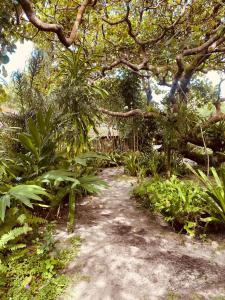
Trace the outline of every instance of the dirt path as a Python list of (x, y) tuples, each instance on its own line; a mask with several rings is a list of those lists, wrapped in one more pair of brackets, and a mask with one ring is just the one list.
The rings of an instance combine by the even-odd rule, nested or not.
[(161, 225), (159, 220), (137, 207), (137, 203), (129, 197), (134, 179), (122, 176), (122, 169), (105, 169), (101, 176), (109, 183), (109, 187), (105, 189), (97, 196), (91, 197), (80, 203), (77, 209), (78, 217), (76, 228), (76, 234), (80, 234), (84, 240), (81, 249), (79, 257), (70, 264), (68, 271), (71, 275), (77, 271), (88, 277), (78, 283), (74, 282), (60, 299), (67, 300), (71, 299), (78, 300), (142, 300), (165, 299), (225, 299), (225, 243), (212, 241), (204, 242), (194, 241), (187, 237), (173, 233), (169, 227)]

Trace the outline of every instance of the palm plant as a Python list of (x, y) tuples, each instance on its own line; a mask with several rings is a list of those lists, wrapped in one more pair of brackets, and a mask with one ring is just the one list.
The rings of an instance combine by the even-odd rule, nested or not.
[(54, 195), (51, 199), (53, 208), (59, 206), (60, 202), (68, 196), (69, 200), (68, 225), (68, 231), (71, 232), (74, 230), (75, 216), (75, 208), (76, 198), (79, 194), (88, 193), (94, 193), (98, 192), (100, 187), (107, 184), (97, 176), (86, 175), (76, 178), (75, 173), (67, 170), (52, 170), (40, 176), (39, 181), (41, 184), (45, 184), (46, 188), (50, 190), (50, 192)]
[(207, 201), (209, 205), (208, 210), (210, 217), (206, 218), (204, 221), (208, 222), (212, 221), (225, 223), (225, 171), (223, 168), (221, 171), (219, 175), (218, 173), (214, 167), (210, 168), (211, 173), (213, 176), (213, 181), (211, 178), (207, 177), (205, 173), (203, 171), (199, 170), (196, 172), (191, 166), (187, 164), (187, 166), (196, 176), (202, 183), (205, 187), (206, 191), (205, 196), (204, 196)]
[(26, 173), (28, 173), (30, 177), (34, 177), (39, 175), (48, 169), (50, 166), (55, 164), (59, 158), (56, 153), (57, 145), (57, 140), (55, 134), (56, 125), (52, 117), (52, 110), (50, 109), (44, 113), (39, 111), (36, 116), (36, 122), (31, 117), (28, 121), (28, 128), (27, 132), (20, 133), (18, 138), (23, 148), (25, 148), (27, 152), (25, 153), (20, 153), (18, 157), (19, 161), (22, 166), (27, 168)]
[(68, 145), (68, 151), (71, 156), (75, 154), (76, 155), (83, 151), (87, 151), (89, 148), (89, 139), (88, 134), (90, 129), (95, 127), (101, 118), (99, 113), (95, 108), (96, 102), (96, 98), (102, 98), (107, 94), (105, 90), (96, 85), (92, 79), (91, 81), (91, 73), (95, 70), (82, 58), (82, 49), (80, 48), (75, 52), (70, 51), (67, 55), (61, 54), (60, 57), (60, 61), (58, 67), (59, 74), (57, 78), (60, 81), (59, 88), (55, 89), (53, 97), (55, 106), (59, 108), (60, 116), (64, 121), (62, 141)]
[(41, 195), (42, 196), (49, 196), (44, 188), (41, 187), (37, 185), (25, 184), (21, 184), (16, 186), (4, 185), (0, 186), (0, 219), (3, 223), (5, 219), (5, 217), (6, 209), (12, 206), (12, 205), (16, 206), (15, 205), (14, 201), (18, 203), (22, 204), (28, 207), (33, 208), (33, 203), (36, 201), (42, 201)]

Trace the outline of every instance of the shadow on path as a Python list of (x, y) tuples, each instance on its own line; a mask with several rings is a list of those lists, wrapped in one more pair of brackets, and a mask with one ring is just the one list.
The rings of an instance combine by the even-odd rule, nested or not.
[(109, 183), (109, 187), (102, 190), (99, 195), (86, 198), (77, 206), (77, 216), (76, 233), (84, 239), (79, 256), (69, 266), (67, 273), (72, 274), (78, 272), (86, 276), (86, 280), (72, 283), (60, 300), (138, 300), (171, 299), (225, 299), (225, 244), (220, 244), (214, 241), (204, 242), (192, 240), (186, 236), (182, 236), (171, 231), (167, 226), (163, 226), (155, 217), (138, 208), (135, 201), (129, 196), (136, 179), (130, 177), (122, 176), (122, 168), (112, 168), (103, 170), (101, 177)]

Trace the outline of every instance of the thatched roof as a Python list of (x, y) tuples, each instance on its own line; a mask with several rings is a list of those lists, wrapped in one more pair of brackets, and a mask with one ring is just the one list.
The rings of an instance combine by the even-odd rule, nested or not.
[(0, 113), (13, 114), (18, 112), (14, 109), (4, 105), (1, 105), (0, 108)]
[(110, 126), (106, 124), (102, 124), (98, 127), (96, 127), (98, 134), (97, 134), (92, 128), (89, 134), (90, 137), (95, 138), (99, 138), (97, 137), (103, 138), (107, 138), (118, 137), (119, 135), (119, 131), (114, 127)]

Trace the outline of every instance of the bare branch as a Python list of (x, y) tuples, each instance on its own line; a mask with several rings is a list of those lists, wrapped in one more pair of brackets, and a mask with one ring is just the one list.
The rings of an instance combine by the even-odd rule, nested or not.
[(123, 58), (121, 58), (115, 61), (110, 65), (108, 66), (104, 66), (102, 69), (102, 75), (104, 76), (106, 71), (109, 71), (116, 67), (117, 67), (120, 65), (124, 65), (130, 68), (132, 71), (137, 72), (141, 71), (142, 70), (151, 71), (151, 72), (159, 74), (162, 70), (165, 71), (165, 67), (166, 68), (169, 66), (165, 66), (157, 67), (148, 63), (148, 58), (144, 56), (142, 63), (138, 64), (134, 64), (127, 60)]
[(141, 64), (137, 65), (133, 64), (130, 62), (122, 58), (121, 58), (112, 63), (111, 65), (103, 67), (102, 72), (103, 75), (105, 75), (105, 71), (110, 70), (111, 70), (116, 67), (122, 64), (127, 66), (133, 70), (134, 71), (139, 71), (145, 69), (145, 70), (149, 70), (149, 67), (147, 66), (148, 60), (147, 58), (144, 58), (143, 62)]
[[(194, 48), (184, 50), (183, 53), (184, 56), (195, 55), (203, 52), (209, 48), (211, 46), (214, 48), (208, 50), (211, 51), (219, 45), (217, 44), (221, 44), (224, 39), (222, 36), (224, 35), (225, 31), (225, 25), (223, 24), (219, 26), (218, 25), (216, 32), (216, 34), (214, 35), (206, 41), (206, 42), (199, 46)], [(219, 43), (215, 43), (218, 41), (219, 41)], [(219, 39), (223, 38), (222, 39), (222, 40)]]
[(19, 0), (19, 2), (25, 13), (30, 22), (37, 28), (41, 31), (57, 33), (56, 34), (64, 46), (68, 47), (72, 45), (72, 43), (76, 42), (78, 38), (78, 30), (82, 20), (83, 16), (88, 5), (92, 5), (93, 4), (91, 0), (84, 0), (82, 4), (79, 6), (75, 22), (74, 23), (72, 30), (69, 37), (66, 37), (63, 31), (63, 29), (61, 25), (57, 24), (52, 24), (46, 23), (42, 21), (37, 17), (34, 9), (32, 4), (30, 0)]
[(137, 117), (149, 118), (163, 116), (163, 113), (159, 112), (144, 112), (139, 109), (135, 109), (127, 112), (118, 112), (110, 111), (106, 109), (102, 108), (98, 108), (98, 111), (102, 113), (106, 114), (110, 116), (118, 117), (122, 118)]

